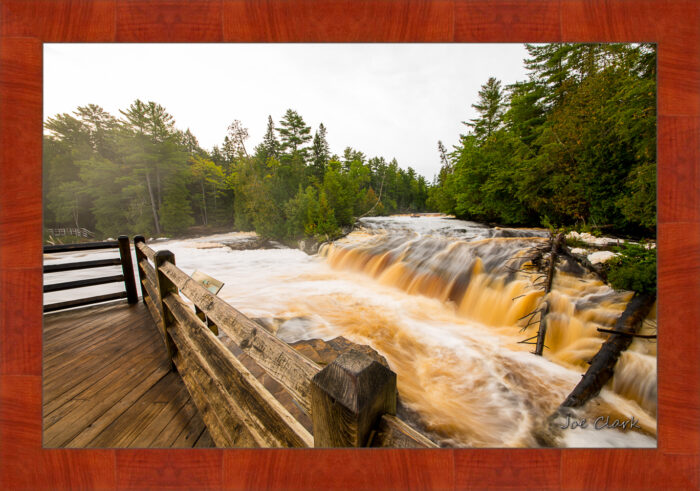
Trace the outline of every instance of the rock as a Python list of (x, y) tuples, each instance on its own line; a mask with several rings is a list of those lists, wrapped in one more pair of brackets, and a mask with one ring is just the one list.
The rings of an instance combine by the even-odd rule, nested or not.
[(588, 255), (587, 259), (592, 263), (590, 264), (598, 264), (606, 262), (612, 258), (619, 255), (619, 254), (609, 251), (599, 251)]
[(233, 250), (238, 250), (271, 249), (284, 249), (288, 247), (278, 242), (260, 237), (255, 235), (246, 237), (238, 238), (234, 241), (226, 242), (223, 244)]
[(299, 249), (309, 255), (313, 255), (317, 253), (319, 249), (319, 243), (313, 239), (303, 239), (298, 241), (298, 249)]

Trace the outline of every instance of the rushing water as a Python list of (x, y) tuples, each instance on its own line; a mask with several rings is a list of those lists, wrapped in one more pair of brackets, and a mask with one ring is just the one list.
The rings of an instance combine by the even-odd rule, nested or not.
[[(555, 275), (543, 358), (532, 354), (532, 346), (520, 342), (537, 334), (536, 323), (523, 330), (529, 315), (544, 299), (537, 275), (523, 272), (535, 247), (547, 245), (546, 233), (540, 230), (496, 229), (454, 219), (425, 217), (363, 218), (362, 227), (343, 239), (323, 247), (316, 257), (294, 249), (232, 250), (226, 244), (247, 237), (236, 233), (185, 240), (153, 242), (153, 249), (171, 249), (179, 267), (189, 274), (198, 269), (226, 283), (218, 295), (252, 318), (267, 318), (280, 325), (276, 334), (287, 342), (315, 338), (329, 339), (341, 335), (357, 343), (368, 344), (384, 355), (397, 375), (401, 402), (418, 415), (421, 426), (443, 445), (487, 447), (537, 446), (535, 435), (548, 417), (574, 388), (607, 335), (596, 332), (597, 327), (612, 327), (631, 295), (615, 291), (564, 262)], [(656, 344), (637, 338), (619, 360), (614, 378), (600, 395), (575, 415), (588, 420), (588, 428), (564, 429), (555, 442), (562, 446), (656, 446)], [(593, 421), (599, 416), (623, 420), (635, 417), (641, 430), (594, 429)], [(47, 259), (47, 263), (74, 260), (77, 254)], [(644, 330), (654, 330), (656, 321), (648, 318)], [(45, 303), (67, 299), (50, 296)]]

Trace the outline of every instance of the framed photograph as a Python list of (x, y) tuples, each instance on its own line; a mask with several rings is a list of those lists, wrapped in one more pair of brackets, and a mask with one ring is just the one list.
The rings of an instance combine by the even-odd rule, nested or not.
[[(239, 489), (696, 488), (700, 485), (700, 372), (697, 324), (700, 301), (700, 7), (692, 2), (559, 2), (391, 1), (387, 2), (123, 1), (3, 0), (0, 15), (0, 319), (0, 481), (6, 489)], [(208, 128), (181, 100), (200, 101), (212, 121)], [(259, 68), (265, 59), (279, 69)]]

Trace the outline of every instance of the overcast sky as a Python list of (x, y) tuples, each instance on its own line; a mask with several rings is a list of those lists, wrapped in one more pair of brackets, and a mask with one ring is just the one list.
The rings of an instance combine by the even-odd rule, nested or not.
[(246, 145), (250, 150), (262, 140), (269, 114), (277, 124), (288, 107), (296, 110), (315, 131), (321, 121), (326, 126), (332, 153), (342, 154), (345, 147), (350, 146), (365, 153), (368, 157), (383, 156), (388, 160), (395, 157), (403, 168), (411, 166), (430, 181), (440, 168), (437, 140), (442, 140), (449, 150), (467, 128), (460, 123), (476, 116), (471, 104), (476, 102), (480, 86), (492, 75), (508, 84), (527, 78), (523, 63), (526, 53), (523, 45), (506, 44), (44, 44), (44, 117), (75, 110), (79, 106), (95, 103), (116, 116), (137, 98), (162, 104), (174, 117), (178, 128), (191, 130), (203, 148), (209, 149), (222, 143), (229, 124), (237, 118), (249, 129), (250, 137)]

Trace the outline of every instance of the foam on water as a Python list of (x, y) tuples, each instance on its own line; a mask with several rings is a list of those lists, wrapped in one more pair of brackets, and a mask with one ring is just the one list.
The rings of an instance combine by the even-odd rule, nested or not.
[[(435, 216), (420, 217), (363, 218), (363, 227), (324, 251), (326, 256), (309, 256), (297, 249), (233, 250), (226, 244), (250, 238), (250, 234), (235, 233), (181, 240), (156, 241), (150, 244), (155, 250), (169, 249), (175, 254), (177, 266), (189, 275), (197, 269), (225, 283), (219, 296), (250, 317), (275, 319), (279, 326), (278, 335), (287, 342), (313, 338), (329, 339), (342, 335), (355, 342), (370, 345), (385, 356), (398, 377), (400, 400), (419, 415), (422, 425), (445, 445), (488, 447), (522, 447), (538, 445), (535, 434), (581, 378), (585, 367), (580, 360), (595, 352), (604, 339), (595, 330), (596, 326), (609, 324), (624, 307), (624, 300), (599, 283), (582, 283), (563, 274), (557, 284), (559, 322), (554, 323), (546, 343), (551, 348), (543, 358), (530, 354), (531, 347), (518, 343), (532, 332), (521, 333), (518, 319), (541, 300), (541, 295), (528, 285), (528, 279), (515, 276), (502, 265), (532, 244), (542, 243), (546, 234), (543, 230), (494, 229), (473, 223)], [(604, 413), (639, 419), (642, 431), (610, 430), (566, 431), (557, 444), (564, 446), (656, 446), (656, 351), (649, 344), (636, 341), (624, 355), (615, 378), (583, 413), (592, 420)], [(45, 263), (70, 262), (82, 258), (114, 257), (114, 252), (51, 255)], [(88, 270), (62, 274), (60, 281), (96, 275)], [(72, 292), (58, 292), (44, 303), (62, 300)], [(92, 288), (91, 295), (109, 291), (108, 286)]]

